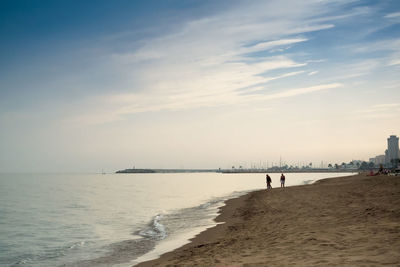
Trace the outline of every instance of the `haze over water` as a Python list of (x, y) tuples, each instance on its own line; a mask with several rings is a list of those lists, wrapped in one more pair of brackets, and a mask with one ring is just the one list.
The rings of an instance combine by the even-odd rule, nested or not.
[[(105, 175), (91, 174), (0, 174), (0, 251), (0, 265), (52, 266), (78, 264), (82, 265), (111, 264), (127, 264), (135, 258), (152, 251), (140, 259), (149, 259), (183, 244), (197, 233), (214, 224), (213, 220), (223, 200), (243, 194), (247, 191), (265, 188), (265, 174), (231, 174), (209, 173), (191, 173), (189, 174), (109, 174)], [(315, 174), (300, 173), (302, 174), (287, 174), (287, 185), (309, 183), (318, 178), (347, 175), (343, 173)], [(273, 187), (278, 187), (279, 174), (272, 174)]]

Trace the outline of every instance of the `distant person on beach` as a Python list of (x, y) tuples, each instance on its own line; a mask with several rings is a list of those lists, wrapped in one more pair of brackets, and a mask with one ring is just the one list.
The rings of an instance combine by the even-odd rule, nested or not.
[(271, 189), (272, 188), (271, 184), (272, 180), (270, 176), (267, 174), (266, 177), (267, 189)]
[(285, 177), (283, 173), (282, 172), (280, 179), (281, 187), (285, 187)]

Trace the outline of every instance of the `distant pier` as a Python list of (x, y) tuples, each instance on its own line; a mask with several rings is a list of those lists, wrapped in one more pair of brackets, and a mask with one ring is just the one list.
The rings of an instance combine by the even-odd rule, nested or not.
[(269, 169), (126, 169), (117, 171), (116, 173), (222, 173), (226, 174), (247, 173), (283, 173), (281, 172), (288, 173), (324, 173), (347, 172), (359, 172), (359, 169), (347, 169), (325, 168), (315, 168), (293, 169), (283, 169), (271, 168)]

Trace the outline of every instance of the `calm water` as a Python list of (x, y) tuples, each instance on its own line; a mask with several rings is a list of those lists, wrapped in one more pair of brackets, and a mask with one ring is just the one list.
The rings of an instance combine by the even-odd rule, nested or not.
[[(85, 266), (114, 265), (129, 266), (138, 262), (156, 257), (160, 254), (180, 246), (197, 233), (216, 224), (212, 222), (224, 200), (243, 194), (248, 191), (265, 188), (265, 174), (230, 174), (208, 173), (190, 173), (188, 174), (108, 174), (104, 175), (44, 174), (0, 174), (0, 266)], [(308, 183), (322, 178), (342, 176), (349, 174), (338, 173), (310, 174), (286, 174), (287, 186)], [(273, 187), (278, 187), (280, 174), (271, 174)]]

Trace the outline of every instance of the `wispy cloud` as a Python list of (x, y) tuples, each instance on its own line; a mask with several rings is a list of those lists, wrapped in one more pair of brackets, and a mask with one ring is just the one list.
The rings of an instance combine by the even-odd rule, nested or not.
[(337, 66), (332, 70), (332, 74), (329, 76), (328, 80), (333, 81), (342, 81), (349, 80), (357, 78), (368, 75), (372, 73), (383, 65), (382, 59), (367, 59), (355, 60), (355, 62), (345, 64), (341, 64)]
[(386, 52), (384, 56), (381, 56), (384, 65), (389, 66), (394, 66), (400, 64), (400, 38), (391, 38), (388, 39), (372, 42), (354, 45), (352, 46), (352, 50), (357, 53), (361, 53), (368, 54), (376, 52)]
[(316, 74), (320, 71), (311, 71), (313, 72), (309, 72), (308, 75), (311, 76)]
[(391, 66), (400, 65), (400, 53), (398, 54), (391, 55), (393, 56), (390, 58), (388, 63), (386, 64), (389, 66)]
[(333, 83), (331, 84), (326, 84), (308, 87), (288, 90), (281, 92), (264, 96), (265, 97), (260, 97), (264, 100), (277, 99), (282, 98), (295, 97), (295, 96), (307, 94), (319, 91), (331, 89), (335, 88), (340, 87), (343, 85), (339, 83)]
[(357, 110), (348, 115), (351, 120), (366, 120), (387, 119), (393, 119), (398, 118), (398, 115), (400, 111), (400, 103), (381, 103), (383, 104), (378, 104), (372, 105), (369, 107)]
[(296, 72), (291, 72), (285, 73), (281, 75), (270, 77), (265, 77), (263, 80), (263, 84), (256, 85), (244, 88), (239, 88), (238, 91), (240, 91), (244, 93), (252, 93), (254, 92), (266, 90), (265, 84), (271, 81), (298, 75), (302, 74), (306, 71), (294, 71)]
[(386, 39), (377, 41), (364, 43), (360, 44), (355, 44), (352, 46), (353, 51), (359, 53), (369, 53), (379, 51), (398, 51), (400, 48), (400, 38), (389, 38), (391, 39)]
[(384, 17), (389, 19), (396, 18), (400, 18), (400, 12), (393, 12), (395, 13), (390, 13), (384, 16)]
[[(114, 66), (129, 74), (133, 88), (127, 88), (124, 92), (104, 95), (103, 100), (110, 109), (111, 115), (106, 116), (108, 121), (129, 114), (165, 110), (180, 110), (194, 108), (236, 104), (251, 101), (257, 101), (257, 97), (264, 100), (291, 97), (340, 86), (336, 81), (331, 81), (325, 85), (317, 85), (300, 89), (286, 90), (278, 87), (270, 88), (266, 84), (274, 80), (297, 76), (305, 73), (304, 67), (309, 63), (324, 61), (310, 56), (305, 61), (299, 61), (290, 50), (300, 43), (306, 43), (310, 40), (306, 35), (313, 32), (333, 29), (335, 21), (358, 15), (360, 11), (342, 16), (330, 16), (329, 21), (321, 19), (328, 15), (327, 3), (318, 1), (305, 4), (294, 1), (270, 1), (238, 5), (211, 16), (189, 21), (171, 31), (158, 36), (143, 39), (134, 50), (111, 55), (108, 60)], [(276, 56), (269, 57), (260, 55), (254, 57), (250, 54), (265, 51), (277, 52)], [(319, 70), (314, 70), (306, 76), (316, 75)], [(279, 75), (270, 74), (277, 70), (281, 71)], [(292, 8), (286, 9), (289, 2)], [(279, 92), (268, 94), (271, 90)]]
[(309, 39), (303, 38), (294, 38), (290, 39), (283, 39), (265, 42), (261, 42), (255, 45), (251, 46), (247, 48), (244, 48), (240, 51), (243, 53), (248, 53), (266, 50), (277, 47), (285, 45), (289, 45), (307, 41)]
[(213, 94), (195, 94), (168, 96), (150, 96), (145, 94), (141, 95), (120, 95), (112, 100), (115, 101), (124, 98), (124, 102), (129, 104), (125, 104), (106, 112), (97, 111), (92, 114), (88, 114), (80, 115), (69, 120), (71, 122), (96, 124), (122, 120), (124, 116), (129, 115), (146, 112), (171, 111), (182, 110), (203, 107), (209, 107), (220, 106), (255, 103), (261, 103), (270, 100), (274, 100), (293, 97), (341, 87), (341, 83), (334, 83), (330, 84), (324, 84), (315, 86), (300, 88), (286, 90), (279, 92), (267, 94), (262, 93), (247, 95), (242, 95), (238, 92), (228, 92), (218, 97)]

